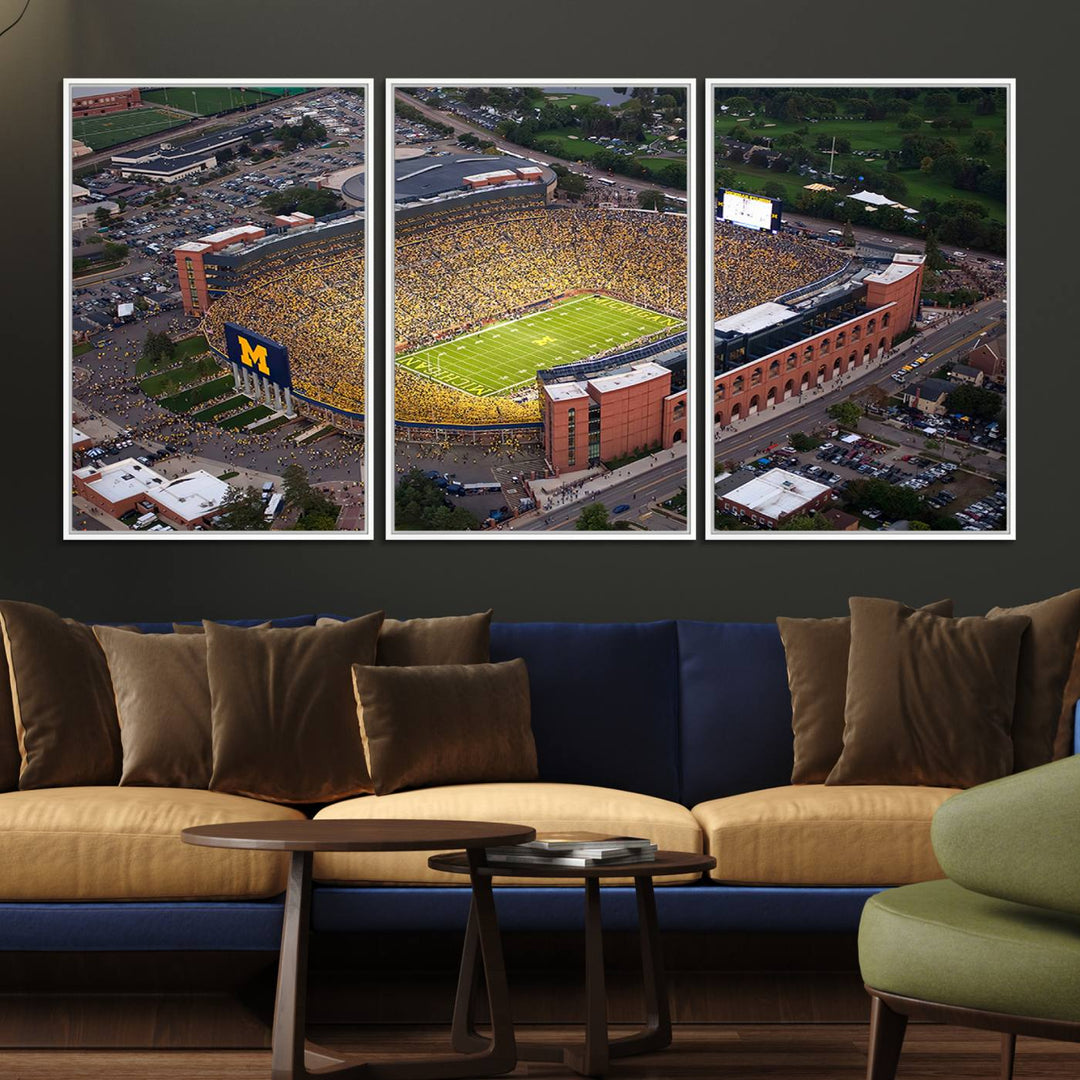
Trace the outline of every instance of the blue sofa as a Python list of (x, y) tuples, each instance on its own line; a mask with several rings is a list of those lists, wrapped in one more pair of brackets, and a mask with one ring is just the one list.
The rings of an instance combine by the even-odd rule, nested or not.
[[(490, 648), (494, 662), (523, 656), (530, 672), (534, 728), (541, 781), (616, 789), (693, 807), (711, 800), (789, 786), (792, 766), (791, 708), (783, 648), (775, 625), (665, 621), (636, 624), (494, 623)], [(0, 902), (0, 951), (277, 950), (281, 927), (282, 899), (162, 902)], [(897, 879), (865, 885), (800, 885), (702, 880), (659, 888), (657, 898), (661, 927), (669, 931), (855, 932), (865, 899)], [(321, 933), (461, 931), (470, 899), (461, 886), (315, 884), (312, 927)], [(497, 889), (501, 925), (508, 931), (559, 931), (581, 926), (581, 894), (569, 888), (516, 886)], [(613, 886), (603, 891), (605, 925), (617, 931), (637, 925), (633, 889)], [(317, 616), (276, 620), (274, 625), (309, 625)], [(140, 626), (147, 633), (171, 632), (171, 623)]]

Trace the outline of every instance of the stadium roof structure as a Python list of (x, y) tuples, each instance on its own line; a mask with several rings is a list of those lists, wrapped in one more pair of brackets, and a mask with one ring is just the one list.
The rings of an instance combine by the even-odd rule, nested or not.
[(481, 175), (490, 181), (499, 178), (505, 182), (499, 186), (531, 185), (551, 183), (555, 174), (550, 168), (526, 158), (507, 154), (491, 155), (470, 153), (465, 155), (426, 156), (395, 161), (395, 202), (405, 204), (465, 193), (470, 181), (474, 184)]
[(778, 468), (774, 468), (727, 492), (723, 497), (746, 510), (775, 521), (799, 511), (824, 493), (830, 490), (829, 486)]
[(865, 276), (863, 280), (880, 284), (891, 284), (904, 278), (917, 271), (919, 263), (894, 261), (882, 270)]
[(715, 325), (715, 331), (741, 334), (750, 334), (779, 324), (799, 313), (784, 304), (770, 301), (760, 304), (717, 321)]

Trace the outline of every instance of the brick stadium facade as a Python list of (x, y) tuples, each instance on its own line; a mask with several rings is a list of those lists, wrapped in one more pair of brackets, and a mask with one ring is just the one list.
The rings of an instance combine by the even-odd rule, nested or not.
[[(917, 314), (924, 270), (922, 256), (898, 256), (886, 270), (866, 276), (857, 289), (844, 295), (841, 303), (823, 304), (803, 312), (791, 311), (791, 317), (743, 340), (733, 333), (726, 353), (728, 368), (714, 376), (714, 423), (724, 425), (764, 410), (805, 391), (825, 385), (888, 351), (896, 337), (911, 327)], [(789, 339), (776, 349), (776, 335), (784, 335)]]
[(127, 90), (119, 90), (72, 98), (72, 116), (76, 119), (113, 113), (139, 107), (142, 103), (140, 89), (135, 88)]
[(687, 431), (687, 393), (685, 388), (672, 393), (672, 370), (655, 363), (647, 362), (579, 381), (545, 384), (541, 389), (546, 460), (549, 467), (556, 475), (624, 457), (634, 451), (654, 446), (666, 448), (685, 440)]

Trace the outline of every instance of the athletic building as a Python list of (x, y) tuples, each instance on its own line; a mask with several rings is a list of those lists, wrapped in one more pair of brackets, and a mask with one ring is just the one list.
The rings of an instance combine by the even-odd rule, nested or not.
[(72, 98), (72, 118), (76, 119), (113, 113), (139, 107), (142, 103), (140, 90), (136, 88), (125, 90), (113, 90), (101, 93)]
[(673, 391), (673, 372), (671, 368), (649, 361), (608, 370), (587, 379), (540, 384), (546, 458), (549, 467), (556, 475), (588, 468), (654, 446), (667, 448), (686, 439), (687, 393), (685, 387)]
[(88, 466), (74, 471), (73, 479), (76, 492), (114, 518), (119, 518), (132, 511), (155, 512), (162, 518), (186, 528), (207, 524), (220, 510), (231, 489), (229, 484), (202, 469), (170, 480), (132, 458), (127, 458), (105, 466)]
[[(719, 509), (738, 515), (763, 528), (775, 528), (793, 516), (808, 513), (823, 507), (831, 500), (831, 490), (829, 486), (775, 467), (749, 481), (722, 492), (718, 488), (717, 501)], [(737, 483), (737, 475), (732, 480)]]
[(715, 323), (714, 422), (723, 426), (831, 382), (887, 352), (895, 338), (914, 325), (922, 287), (924, 256), (899, 254), (883, 270), (857, 275), (854, 279), (799, 306), (768, 302)]

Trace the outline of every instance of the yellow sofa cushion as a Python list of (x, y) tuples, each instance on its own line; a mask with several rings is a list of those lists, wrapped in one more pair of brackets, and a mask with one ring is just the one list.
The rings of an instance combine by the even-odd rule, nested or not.
[(266, 852), (210, 849), (182, 843), (179, 834), (187, 826), (256, 820), (293, 820), (305, 817), (300, 811), (233, 795), (190, 789), (112, 786), (41, 789), (0, 794), (0, 901), (73, 901), (246, 899), (272, 897), (285, 889), (288, 856)]
[[(453, 785), (351, 799), (323, 808), (315, 820), (358, 818), (438, 818), (456, 820), (486, 820), (531, 826), (539, 832), (581, 831), (648, 837), (662, 848), (699, 853), (702, 845), (701, 829), (687, 808), (659, 798), (594, 786), (533, 782)], [(315, 881), (340, 884), (379, 883), (430, 885), (464, 885), (467, 878), (430, 870), (426, 865), (430, 852), (395, 852), (387, 853), (318, 853), (314, 861)], [(567, 879), (517, 879), (496, 877), (495, 884), (532, 886), (577, 884)], [(656, 879), (659, 885), (695, 879), (698, 875)]]
[(709, 875), (715, 880), (729, 883), (792, 886), (882, 886), (906, 884), (944, 877), (930, 843), (930, 821), (938, 806), (957, 791), (953, 789), (909, 786), (848, 786), (798, 785), (756, 791), (704, 802), (692, 809), (704, 832), (705, 850), (717, 859), (717, 867)]

